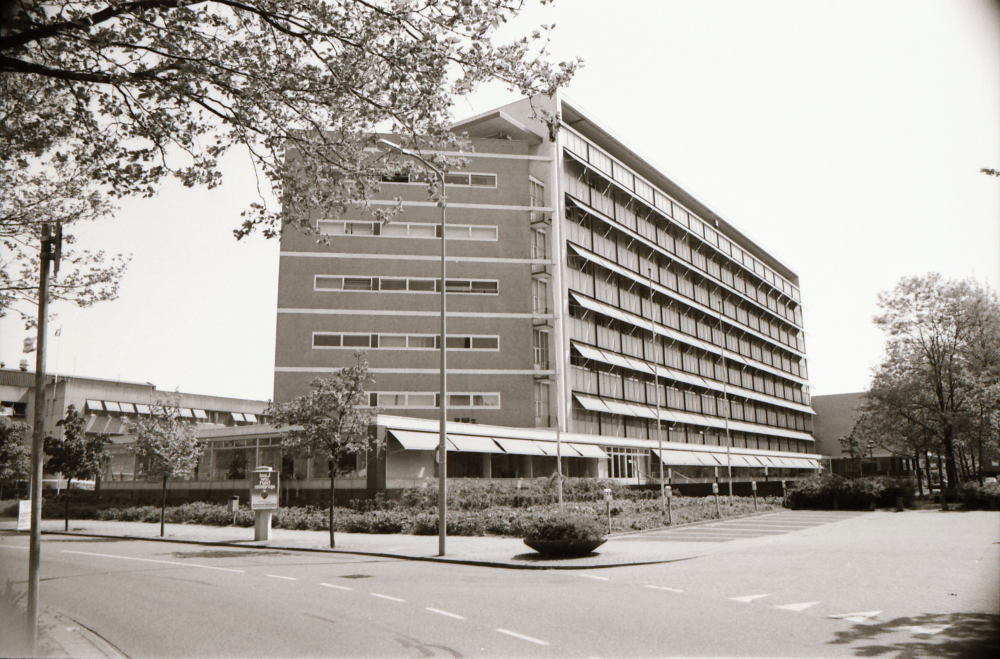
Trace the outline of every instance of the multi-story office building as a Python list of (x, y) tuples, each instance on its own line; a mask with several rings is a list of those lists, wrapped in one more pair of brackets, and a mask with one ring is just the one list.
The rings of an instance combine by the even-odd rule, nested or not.
[[(563, 440), (598, 449), (571, 459), (569, 472), (642, 480), (658, 474), (659, 463), (682, 470), (705, 467), (816, 469), (798, 277), (795, 273), (621, 142), (565, 97), (527, 99), (456, 124), (454, 130), (472, 138), (466, 166), (447, 175), (448, 417), (480, 427), (449, 424), (449, 434), (490, 435), (481, 425), (538, 429), (535, 441), (547, 456), (558, 430)], [(274, 398), (285, 401), (308, 391), (310, 381), (353, 363), (355, 350), (365, 349), (374, 377), (369, 401), (391, 416), (438, 418), (441, 209), (427, 199), (425, 183), (416, 176), (383, 183), (384, 204), (401, 198), (403, 212), (384, 225), (363, 214), (316, 219), (318, 232), (330, 237), (329, 246), (291, 230), (282, 235)], [(540, 473), (528, 457), (512, 457), (498, 439), (495, 446), (458, 450), (448, 467), (458, 475), (497, 477)], [(433, 470), (431, 425), (420, 442), (413, 427), (393, 433), (389, 420), (389, 477), (410, 478), (418, 467)], [(533, 116), (532, 104), (562, 118), (553, 140), (546, 125)]]

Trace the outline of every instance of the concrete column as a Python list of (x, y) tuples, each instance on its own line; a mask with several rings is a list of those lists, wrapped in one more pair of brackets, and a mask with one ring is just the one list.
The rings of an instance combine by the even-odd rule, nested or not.
[(482, 453), (482, 477), (487, 479), (492, 478), (491, 471), (491, 458), (492, 454), (488, 453)]

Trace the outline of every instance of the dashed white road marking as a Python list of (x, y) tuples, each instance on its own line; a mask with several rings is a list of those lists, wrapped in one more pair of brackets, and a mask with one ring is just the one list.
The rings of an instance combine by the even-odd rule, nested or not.
[(775, 608), (793, 611), (802, 611), (813, 606), (820, 603), (817, 601), (813, 602), (809, 602), (775, 606)]
[(762, 594), (758, 595), (753, 595), (737, 597), (729, 598), (731, 600), (747, 603), (769, 596), (766, 594)]
[(645, 585), (646, 588), (662, 590), (679, 593), (683, 593), (684, 591), (680, 589), (673, 588), (654, 585)]
[(5, 548), (10, 548), (27, 550), (30, 548), (28, 547), (15, 546), (7, 545), (0, 545), (0, 547)]
[(599, 576), (587, 574), (579, 574), (580, 577), (595, 579), (595, 580), (610, 581), (610, 578), (606, 577)]
[(495, 631), (505, 634), (527, 641), (546, 646), (550, 644), (545, 641), (521, 634), (511, 631), (499, 628)]
[(430, 607), (426, 607), (426, 610), (459, 620), (463, 620), (466, 619), (462, 616), (445, 611)]
[(347, 587), (339, 585), (330, 584), (321, 582), (319, 585), (336, 589), (348, 591), (352, 590), (352, 588)]
[(400, 602), (405, 602), (405, 600), (398, 598), (373, 592), (368, 593), (373, 596), (393, 601)]
[(233, 569), (195, 564), (139, 558), (114, 555), (108, 555), (95, 553), (66, 550), (59, 550), (63, 553), (66, 553), (116, 559), (137, 561), (171, 565), (193, 568), (197, 568), (238, 573), (244, 573), (244, 570)]
[(881, 611), (871, 611), (869, 612), (859, 612), (842, 614), (830, 615), (829, 618), (836, 619), (842, 619), (857, 623), (865, 622), (883, 612)]
[(266, 576), (268, 577), (287, 580), (297, 580), (297, 578), (290, 577), (278, 575), (267, 574)]
[(934, 635), (951, 626), (951, 624), (926, 624), (918, 626), (903, 626), (895, 628), (897, 630), (908, 631), (914, 634), (930, 635)]

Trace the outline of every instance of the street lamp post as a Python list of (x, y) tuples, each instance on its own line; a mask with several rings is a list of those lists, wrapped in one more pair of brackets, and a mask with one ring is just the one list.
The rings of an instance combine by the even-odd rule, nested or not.
[(665, 484), (663, 476), (663, 465), (664, 455), (662, 443), (662, 427), (659, 396), (659, 382), (658, 371), (659, 361), (656, 356), (656, 337), (655, 328), (654, 295), (652, 280), (652, 268), (648, 268), (647, 271), (650, 294), (650, 309), (652, 344), (652, 354), (654, 381), (654, 393), (656, 400), (657, 437), (659, 456), (659, 475), (661, 495), (661, 507), (663, 514), (667, 515), (666, 504)]
[(378, 143), (392, 150), (415, 159), (422, 163), (436, 174), (441, 183), (440, 198), (438, 205), (441, 209), (441, 265), (440, 360), (440, 433), (438, 451), (439, 467), (438, 471), (439, 491), (438, 511), (439, 543), (439, 556), (446, 556), (447, 494), (447, 447), (446, 440), (447, 408), (446, 305), (446, 186), (445, 173), (417, 153), (384, 139), (379, 139)]

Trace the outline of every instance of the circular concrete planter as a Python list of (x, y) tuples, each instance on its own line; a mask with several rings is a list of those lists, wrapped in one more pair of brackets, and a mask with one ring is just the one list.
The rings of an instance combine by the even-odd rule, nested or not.
[(598, 547), (605, 543), (606, 539), (594, 540), (558, 540), (550, 541), (525, 539), (524, 543), (528, 546), (541, 554), (551, 556), (579, 556), (588, 554), (592, 552)]

